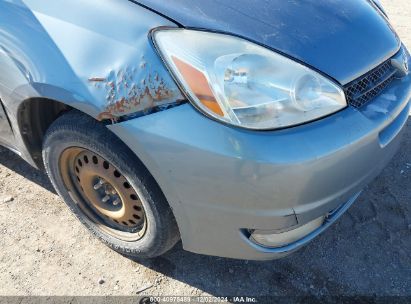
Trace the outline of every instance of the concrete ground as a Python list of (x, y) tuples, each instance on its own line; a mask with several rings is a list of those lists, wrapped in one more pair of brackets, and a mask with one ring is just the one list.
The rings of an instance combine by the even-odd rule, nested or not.
[[(0, 295), (134, 295), (138, 294), (157, 295), (358, 295), (411, 295), (411, 121), (410, 117), (401, 150), (384, 171), (364, 192), (357, 203), (332, 227), (302, 250), (284, 259), (265, 262), (242, 261), (198, 255), (183, 251), (180, 245), (164, 256), (150, 261), (139, 262), (128, 259), (109, 249), (92, 237), (78, 222), (55, 193), (46, 176), (32, 168), (12, 153), (0, 147)], [(385, 5), (393, 23), (406, 44), (411, 47), (411, 5), (409, 0), (385, 0)]]

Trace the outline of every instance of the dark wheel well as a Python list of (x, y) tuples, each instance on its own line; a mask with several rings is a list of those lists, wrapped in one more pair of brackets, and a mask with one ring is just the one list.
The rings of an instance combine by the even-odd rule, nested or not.
[(25, 101), (20, 105), (18, 113), (18, 122), (21, 135), (26, 146), (37, 166), (43, 169), (42, 152), (42, 147), (44, 136), (47, 130), (52, 123), (65, 112), (73, 109), (73, 108), (63, 103), (54, 100), (41, 98), (34, 98)]

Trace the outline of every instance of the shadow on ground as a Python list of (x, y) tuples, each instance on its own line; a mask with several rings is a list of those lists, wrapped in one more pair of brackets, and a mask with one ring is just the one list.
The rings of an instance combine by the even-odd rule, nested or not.
[(41, 171), (36, 169), (22, 159), (16, 154), (12, 152), (7, 149), (0, 146), (0, 164), (1, 164), (9, 169), (22, 176), (37, 184), (47, 190), (55, 194), (56, 193), (48, 177), (45, 173)]
[[(411, 295), (411, 215), (409, 203), (411, 199), (411, 119), (409, 119), (401, 149), (387, 168), (364, 192), (359, 199), (339, 221), (305, 248), (292, 255), (281, 260), (262, 262), (237, 260), (199, 255), (184, 251), (180, 243), (172, 251), (156, 259), (141, 261), (134, 261), (165, 275), (216, 296), (239, 295), (295, 295)], [(33, 168), (11, 152), (0, 148), (0, 163), (50, 191), (54, 191), (46, 175)]]

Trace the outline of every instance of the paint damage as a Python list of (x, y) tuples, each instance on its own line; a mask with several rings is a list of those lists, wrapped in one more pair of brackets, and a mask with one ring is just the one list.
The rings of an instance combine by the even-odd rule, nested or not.
[(103, 90), (105, 95), (106, 105), (102, 112), (96, 117), (100, 121), (110, 121), (113, 123), (149, 114), (170, 108), (185, 102), (185, 99), (178, 88), (170, 77), (164, 77), (154, 69), (150, 68), (146, 61), (142, 60), (139, 66), (128, 66), (115, 71), (112, 69), (106, 77), (91, 77), (87, 80), (98, 90)]

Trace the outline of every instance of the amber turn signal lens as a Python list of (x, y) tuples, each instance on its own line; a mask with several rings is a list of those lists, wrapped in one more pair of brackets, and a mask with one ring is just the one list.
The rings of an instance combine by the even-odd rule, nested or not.
[(172, 60), (176, 66), (191, 90), (196, 96), (202, 104), (214, 113), (221, 116), (224, 116), (224, 114), (216, 100), (211, 90), (207, 80), (203, 73), (189, 64), (181, 60), (174, 56), (172, 56)]

